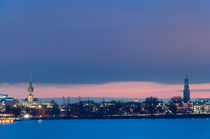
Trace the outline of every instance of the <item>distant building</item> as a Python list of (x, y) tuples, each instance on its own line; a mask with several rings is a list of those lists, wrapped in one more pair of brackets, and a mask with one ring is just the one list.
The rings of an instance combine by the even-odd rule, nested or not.
[(134, 98), (134, 102), (139, 102), (138, 98)]
[(2, 94), (0, 94), (0, 100), (4, 99), (8, 97), (8, 95)]
[(196, 99), (193, 104), (194, 106), (194, 113), (201, 114), (203, 114), (210, 113), (210, 99), (202, 98), (198, 98), (200, 99)]
[(8, 107), (12, 107), (10, 108), (17, 106), (15, 105), (19, 102), (17, 100), (11, 97), (8, 97), (8, 95), (0, 94), (0, 109), (4, 109)]
[(23, 99), (25, 100), (20, 100), (20, 104), (27, 107), (36, 108), (40, 105), (45, 106), (50, 106), (50, 102), (46, 101), (42, 101), (42, 102), (40, 101), (36, 98), (34, 98), (34, 89), (32, 83), (32, 77), (30, 73), (30, 77), (28, 91), (27, 98)]
[(187, 75), (185, 79), (185, 84), (183, 92), (183, 99), (184, 103), (188, 103), (190, 100), (190, 96), (189, 83), (189, 78), (188, 80)]

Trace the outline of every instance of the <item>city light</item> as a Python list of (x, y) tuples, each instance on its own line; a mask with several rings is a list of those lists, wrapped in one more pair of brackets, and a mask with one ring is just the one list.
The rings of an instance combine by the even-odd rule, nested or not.
[(28, 119), (30, 116), (31, 115), (28, 114), (24, 115), (24, 118)]

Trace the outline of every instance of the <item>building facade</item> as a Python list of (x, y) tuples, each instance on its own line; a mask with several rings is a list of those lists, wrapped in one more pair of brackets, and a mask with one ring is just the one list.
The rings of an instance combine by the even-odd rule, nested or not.
[(11, 97), (8, 97), (8, 95), (2, 94), (0, 94), (0, 111), (1, 113), (3, 109), (3, 112), (5, 108), (6, 109), (8, 107), (12, 108), (17, 106), (18, 102), (19, 101)]

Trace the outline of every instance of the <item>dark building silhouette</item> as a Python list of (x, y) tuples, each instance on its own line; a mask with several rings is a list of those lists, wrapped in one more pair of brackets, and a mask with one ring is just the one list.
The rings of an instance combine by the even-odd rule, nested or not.
[(183, 101), (186, 103), (190, 101), (190, 95), (189, 84), (189, 80), (187, 76), (186, 76), (185, 80), (185, 84), (183, 92)]

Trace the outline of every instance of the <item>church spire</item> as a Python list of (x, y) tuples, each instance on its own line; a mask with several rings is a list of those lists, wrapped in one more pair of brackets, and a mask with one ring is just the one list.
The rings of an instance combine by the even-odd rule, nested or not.
[(29, 107), (31, 105), (33, 105), (34, 94), (33, 93), (34, 90), (32, 84), (32, 74), (30, 71), (30, 77), (28, 91), (28, 103)]
[(185, 103), (189, 102), (190, 100), (190, 95), (189, 82), (188, 76), (186, 76), (185, 81), (185, 83), (183, 93), (183, 99)]
[(30, 82), (32, 82), (32, 72), (30, 72)]
[(33, 92), (32, 79), (32, 72), (30, 72), (30, 76), (29, 85), (28, 92)]

